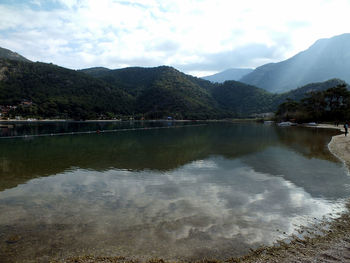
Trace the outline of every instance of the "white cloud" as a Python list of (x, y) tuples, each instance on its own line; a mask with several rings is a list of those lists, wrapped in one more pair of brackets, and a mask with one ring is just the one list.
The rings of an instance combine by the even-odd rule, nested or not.
[[(66, 0), (44, 1), (37, 0), (12, 5), (0, 4), (0, 46), (14, 50), (31, 59), (50, 62), (72, 68), (81, 68), (99, 65), (114, 68), (124, 66), (137, 66), (136, 62), (144, 62), (138, 66), (155, 66), (163, 64), (173, 65), (180, 69), (199, 73), (203, 70), (193, 68), (203, 62), (207, 72), (221, 70), (229, 67), (256, 67), (263, 63), (284, 59), (306, 48), (318, 39), (347, 32), (350, 19), (346, 11), (350, 9), (350, 2), (345, 0), (333, 1), (328, 0), (288, 1), (268, 0), (264, 1), (252, 0), (241, 1), (197, 0), (182, 1), (166, 0), (148, 0), (116, 1), (108, 0), (92, 1)], [(274, 52), (259, 55), (253, 48), (248, 55), (243, 54), (229, 65), (228, 61), (211, 61), (215, 54), (230, 54), (238, 50), (256, 46), (264, 46)]]

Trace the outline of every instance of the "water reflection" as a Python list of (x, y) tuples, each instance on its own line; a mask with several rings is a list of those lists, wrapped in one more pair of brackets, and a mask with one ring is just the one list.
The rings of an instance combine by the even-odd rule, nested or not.
[(0, 140), (0, 166), (2, 191), (0, 195), (0, 262), (31, 260), (37, 261), (83, 254), (110, 255), (131, 255), (143, 257), (163, 257), (169, 259), (227, 258), (247, 252), (249, 248), (270, 243), (295, 229), (295, 225), (306, 224), (315, 218), (342, 210), (342, 199), (349, 196), (349, 178), (343, 166), (328, 153), (326, 145), (330, 138), (328, 131), (293, 129), (281, 129), (259, 125), (214, 124), (203, 127), (188, 127), (179, 129), (139, 131), (111, 134), (38, 138), (33, 140)]
[[(111, 170), (101, 172), (77, 169), (50, 177), (35, 179), (24, 185), (0, 193), (0, 209), (3, 213), (0, 217), (1, 232), (5, 234), (2, 239), (8, 237), (13, 231), (21, 233), (22, 239), (16, 244), (7, 246), (18, 246), (24, 254), (30, 255), (33, 248), (30, 244), (43, 243), (34, 249), (40, 250), (43, 255), (56, 256), (52, 248), (59, 246), (62, 253), (80, 253), (81, 249), (101, 252), (125, 253), (137, 256), (175, 258), (195, 258), (212, 257), (225, 258), (245, 252), (251, 247), (261, 244), (267, 244), (279, 237), (283, 231), (291, 233), (296, 225), (306, 223), (309, 219), (340, 210), (342, 205), (313, 197), (295, 184), (282, 178), (258, 172), (238, 160), (233, 161), (216, 157), (200, 161), (196, 161), (175, 170), (166, 172)], [(42, 242), (49, 240), (49, 244)]]
[(148, 130), (125, 132), (118, 132), (110, 134), (94, 134), (21, 139), (0, 139), (0, 190), (13, 187), (32, 178), (60, 173), (71, 167), (77, 167), (101, 171), (113, 168), (136, 170), (150, 169), (164, 171), (174, 169), (193, 161), (204, 159), (212, 155), (219, 155), (233, 159), (240, 156), (258, 152), (275, 145), (290, 148), (309, 158), (317, 158), (337, 162), (327, 149), (326, 145), (334, 131), (305, 129), (279, 129), (274, 127), (252, 124), (239, 125), (235, 124), (213, 124), (203, 127), (186, 127), (177, 129), (159, 130)]
[(196, 124), (200, 124), (202, 122), (196, 122), (186, 121), (182, 122), (164, 121), (94, 121), (44, 121), (46, 122), (39, 121), (25, 122), (21, 121), (13, 122), (8, 122), (2, 121), (0, 127), (0, 137), (13, 137), (34, 135), (53, 134), (80, 133), (89, 132), (89, 131), (94, 132), (98, 130), (103, 131), (134, 129), (144, 128), (165, 127), (176, 127)]
[(244, 163), (254, 168), (256, 171), (282, 177), (287, 180), (293, 182), (295, 185), (303, 188), (314, 197), (330, 199), (334, 200), (348, 196), (350, 187), (350, 180), (345, 168), (339, 170), (339, 165), (336, 165), (327, 161), (314, 158), (308, 158), (289, 150), (272, 147), (264, 151), (243, 158)]

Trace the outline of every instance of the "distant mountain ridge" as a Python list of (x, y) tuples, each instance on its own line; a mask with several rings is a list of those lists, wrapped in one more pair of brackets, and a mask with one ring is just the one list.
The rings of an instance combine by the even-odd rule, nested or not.
[(207, 80), (212, 82), (223, 83), (223, 82), (231, 80), (236, 81), (240, 80), (242, 77), (252, 72), (255, 69), (245, 68), (231, 68), (233, 69), (228, 69), (218, 73), (211, 75), (202, 77), (202, 79)]
[(110, 71), (110, 69), (103, 67), (93, 67), (91, 68), (79, 70), (77, 71), (81, 71), (83, 72), (93, 76), (101, 74), (102, 72), (106, 72)]
[(51, 64), (36, 62), (29, 62), (16, 59), (0, 58), (0, 110), (6, 109), (10, 106), (16, 106), (17, 108), (10, 107), (13, 115), (53, 118), (70, 118), (79, 119), (112, 118), (118, 117), (142, 119), (160, 119), (170, 117), (177, 119), (216, 119), (240, 117), (247, 117), (254, 114), (275, 111), (279, 105), (288, 98), (299, 100), (305, 97), (308, 92), (322, 90), (346, 83), (342, 80), (334, 79), (320, 83), (312, 83), (301, 88), (280, 94), (271, 93), (263, 89), (237, 81), (226, 81), (222, 84), (215, 83), (185, 74), (169, 66), (162, 66), (151, 68), (133, 67), (114, 70), (100, 67), (85, 69), (77, 71), (68, 69)]
[(325, 81), (329, 79), (336, 78), (342, 79), (349, 83), (350, 81), (350, 34), (348, 33), (326, 39), (321, 39), (317, 41), (308, 49), (284, 61), (277, 63), (269, 63), (257, 68), (252, 72), (246, 75), (239, 80), (242, 82), (259, 87), (272, 92), (285, 92), (305, 85), (309, 83)]
[[(329, 88), (344, 84), (348, 84), (341, 79), (333, 79), (323, 82), (311, 83), (300, 88), (279, 94), (271, 93), (263, 89), (237, 81), (226, 81), (223, 83), (214, 83), (182, 73), (173, 68), (166, 66), (161, 66), (154, 68), (148, 68), (134, 67), (114, 70), (92, 71), (88, 68), (81, 71), (84, 72), (107, 82), (112, 85), (118, 85), (126, 92), (136, 97), (146, 91), (149, 97), (149, 103), (153, 104), (157, 104), (158, 97), (154, 95), (158, 93), (157, 89), (152, 88), (154, 82), (161, 78), (161, 74), (172, 72), (173, 77), (166, 74), (164, 75), (170, 83), (172, 78), (175, 76), (180, 79), (185, 79), (197, 92), (200, 90), (208, 96), (205, 104), (210, 106), (215, 113), (214, 115), (224, 117), (246, 117), (256, 113), (271, 112), (276, 110), (279, 104), (284, 102), (288, 98), (298, 101), (306, 97), (309, 92), (325, 90)], [(138, 103), (143, 103), (141, 98)], [(177, 89), (175, 86), (171, 89)]]

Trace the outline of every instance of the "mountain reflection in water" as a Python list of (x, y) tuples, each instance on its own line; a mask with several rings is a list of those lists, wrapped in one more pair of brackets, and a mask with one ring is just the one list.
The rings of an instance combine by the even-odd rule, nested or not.
[[(327, 143), (334, 132), (325, 130), (307, 129), (285, 129), (255, 124), (231, 124), (227, 123), (177, 129), (137, 131), (121, 133), (37, 138), (30, 140), (16, 140), (8, 139), (0, 141), (0, 170), (1, 174), (0, 211), (0, 262), (10, 259), (41, 259), (47, 256), (54, 258), (83, 254), (112, 255), (129, 255), (175, 259), (226, 258), (247, 252), (249, 248), (264, 244), (268, 244), (283, 236), (283, 232), (292, 233), (297, 225), (310, 223), (313, 219), (343, 210), (343, 199), (349, 196), (349, 178), (345, 169), (327, 150)], [(19, 241), (14, 243), (5, 242), (13, 235), (20, 236)]]

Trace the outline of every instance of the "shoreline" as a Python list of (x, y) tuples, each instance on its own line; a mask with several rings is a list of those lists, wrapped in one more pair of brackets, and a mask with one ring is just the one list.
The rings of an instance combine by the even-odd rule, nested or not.
[[(295, 263), (310, 262), (350, 262), (350, 198), (345, 203), (346, 210), (337, 218), (316, 224), (312, 227), (306, 228), (307, 235), (302, 238), (294, 236), (291, 237), (290, 243), (280, 242), (276, 245), (261, 248), (253, 251), (248, 255), (238, 258), (233, 258), (228, 262), (239, 263), (263, 263), (267, 262), (276, 263), (287, 263), (291, 262)], [(333, 136), (328, 144), (329, 151), (344, 164), (350, 176), (350, 136), (345, 136), (344, 131), (340, 126), (336, 126), (329, 124), (321, 124), (317, 126), (310, 126), (304, 125), (304, 127), (313, 128), (338, 129), (342, 134)]]
[(79, 122), (83, 123), (98, 122), (131, 122), (129, 121), (138, 122), (165, 122), (163, 121), (170, 122), (255, 122), (259, 119), (253, 118), (233, 118), (229, 119), (207, 119), (203, 120), (199, 119), (170, 119), (172, 120), (166, 119), (147, 119), (143, 120), (135, 119), (116, 119), (94, 120), (85, 120), (63, 119), (32, 119), (28, 120), (24, 119), (23, 120), (9, 119), (8, 120), (4, 119), (0, 119), (0, 124), (3, 123), (41, 123), (64, 122)]

